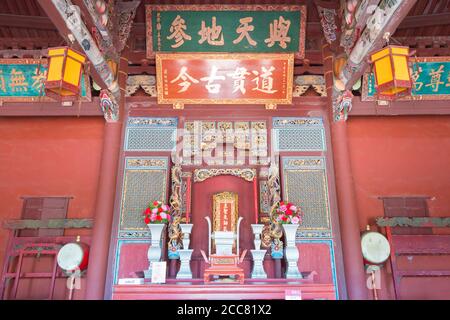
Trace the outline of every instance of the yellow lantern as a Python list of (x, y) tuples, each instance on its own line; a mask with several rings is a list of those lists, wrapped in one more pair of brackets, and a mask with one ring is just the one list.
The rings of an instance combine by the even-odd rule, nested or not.
[(401, 96), (410, 95), (412, 85), (410, 71), (408, 66), (409, 48), (400, 46), (392, 46), (392, 45), (384, 48), (371, 55), (371, 61), (374, 65), (375, 80), (377, 93), (380, 100), (393, 100)]
[(83, 68), (86, 58), (84, 55), (68, 47), (59, 47), (55, 48), (49, 48), (48, 51), (49, 63), (46, 81), (45, 82), (45, 91), (46, 95), (56, 100), (67, 101), (73, 101), (77, 99), (80, 93), (80, 84)]

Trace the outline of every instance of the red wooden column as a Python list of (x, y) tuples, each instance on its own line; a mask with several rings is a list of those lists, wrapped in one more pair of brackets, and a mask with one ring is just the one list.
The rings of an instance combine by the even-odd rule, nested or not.
[(95, 217), (87, 276), (87, 280), (86, 299), (103, 299), (104, 289), (107, 270), (108, 253), (113, 214), (115, 191), (118, 160), (121, 140), (122, 122), (106, 122), (104, 130), (104, 138), (99, 181), (96, 202), (95, 213)]
[(87, 282), (86, 295), (85, 299), (98, 300), (104, 299), (104, 293), (108, 262), (108, 256), (112, 225), (118, 167), (118, 163), (121, 147), (122, 123), (124, 116), (124, 90), (126, 81), (128, 60), (121, 56), (119, 68), (119, 82), (121, 93), (119, 116), (119, 121), (109, 121), (105, 122), (101, 163), (99, 181), (96, 200), (95, 216), (87, 275)]
[(338, 203), (340, 227), (346, 283), (347, 291), (349, 299), (367, 299), (366, 278), (360, 244), (360, 231), (351, 165), (350, 160), (347, 137), (347, 124), (345, 120), (334, 121), (332, 101), (333, 89), (333, 63), (332, 54), (328, 44), (324, 44), (323, 50), (325, 77), (327, 88), (327, 95), (329, 98), (329, 108), (331, 111), (330, 121), (332, 144)]

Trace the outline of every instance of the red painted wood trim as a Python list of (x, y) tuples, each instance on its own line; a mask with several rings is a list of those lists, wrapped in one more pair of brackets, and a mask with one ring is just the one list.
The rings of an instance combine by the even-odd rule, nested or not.
[[(235, 104), (186, 104), (182, 110), (174, 110), (181, 115), (185, 115), (186, 111), (197, 110), (205, 111), (205, 109), (213, 109), (219, 110), (223, 114), (224, 109), (232, 110), (234, 109), (240, 112), (239, 116), (242, 116), (242, 112), (246, 110), (256, 110), (260, 112), (264, 112), (266, 115), (275, 116), (281, 116), (279, 110), (301, 109), (306, 107), (317, 106), (327, 107), (327, 97), (313, 96), (292, 97), (292, 104), (279, 104), (275, 110), (266, 110), (264, 104), (253, 104), (249, 105)], [(146, 96), (133, 96), (131, 97), (126, 97), (127, 109), (133, 109), (142, 107), (148, 111), (151, 106), (151, 110), (160, 109), (167, 111), (173, 110), (172, 104), (157, 104), (157, 98)], [(132, 113), (130, 116), (134, 116)]]
[(395, 248), (395, 254), (398, 255), (433, 255), (446, 254), (450, 255), (450, 235), (391, 235), (391, 241)]
[(258, 193), (259, 195), (258, 188), (259, 182), (258, 175), (258, 171), (257, 169), (253, 182), (253, 187), (254, 205), (254, 210), (255, 220), (255, 224), (258, 224), (259, 222), (259, 200)]
[(4, 102), (0, 107), (0, 117), (13, 116), (103, 116), (98, 97), (93, 97), (91, 102), (80, 102), (82, 103), (74, 102), (71, 107), (62, 106), (60, 102), (31, 102), (27, 103), (21, 102)]
[(56, 276), (58, 268), (57, 259), (57, 254), (55, 254), (54, 259), (52, 274), (51, 279), (51, 284), (49, 290), (49, 300), (53, 300), (55, 284), (56, 282)]
[[(66, 278), (60, 269), (57, 268), (56, 259), (57, 250), (48, 250), (40, 251), (41, 254), (51, 254), (55, 256), (55, 263), (53, 266), (52, 272), (22, 272), (21, 268), (22, 260), (25, 255), (32, 254), (36, 255), (40, 252), (36, 250), (25, 250), (30, 244), (39, 245), (60, 244), (62, 245), (67, 243), (76, 241), (76, 236), (59, 236), (53, 237), (49, 236), (37, 237), (17, 237), (18, 231), (12, 231), (5, 255), (3, 266), (3, 272), (1, 276), (0, 289), (0, 299), (5, 299), (7, 296), (5, 290), (8, 286), (6, 283), (8, 279), (14, 279), (12, 286), (12, 294), (8, 295), (8, 297), (14, 299), (17, 293), (19, 279), (30, 278)], [(8, 272), (13, 257), (18, 257), (18, 262), (15, 270)], [(91, 236), (82, 236), (81, 241), (87, 244), (90, 244)], [(52, 285), (53, 287), (56, 281), (52, 280)], [(52, 293), (48, 294), (51, 298)], [(54, 290), (51, 287), (50, 290)]]
[(188, 176), (186, 180), (186, 188), (187, 186), (185, 197), (185, 204), (186, 208), (185, 209), (186, 223), (190, 223), (190, 219), (191, 201), (191, 186), (192, 188), (191, 181), (191, 176)]
[(390, 262), (392, 274), (392, 276), (394, 284), (394, 294), (396, 301), (399, 297), (400, 291), (400, 278), (398, 274), (397, 261), (396, 263), (395, 247), (393, 246), (392, 237), (392, 230), (390, 227), (386, 227), (386, 235), (389, 242), (390, 248), (391, 246), (390, 258)]
[(404, 277), (450, 277), (450, 271), (442, 270), (416, 270), (412, 271), (400, 271), (398, 272), (399, 276)]
[(450, 109), (448, 100), (422, 100), (394, 101), (389, 102), (389, 105), (385, 106), (379, 106), (376, 101), (371, 101), (363, 102), (359, 97), (354, 97), (352, 105), (352, 109), (349, 115), (352, 116), (366, 116), (389, 115), (437, 115), (435, 114), (444, 115), (450, 115)]
[[(21, 279), (26, 278), (52, 278), (53, 274), (53, 272), (22, 272), (21, 271), (20, 276)], [(14, 273), (10, 272), (5, 274), (5, 278), (14, 278), (16, 275), (15, 271)], [(66, 276), (60, 271), (56, 273), (56, 278), (65, 278), (68, 276)]]
[(265, 284), (261, 285), (255, 284), (246, 284), (242, 285), (236, 284), (217, 284), (201, 285), (191, 284), (187, 285), (175, 284), (163, 284), (159, 285), (156, 284), (152, 285), (117, 285), (113, 287), (113, 300), (146, 299), (146, 300), (159, 299), (163, 296), (167, 300), (183, 299), (187, 300), (208, 299), (231, 299), (285, 299), (285, 294), (287, 289), (292, 289), (301, 290), (302, 299), (322, 299), (335, 300), (335, 292), (333, 284)]

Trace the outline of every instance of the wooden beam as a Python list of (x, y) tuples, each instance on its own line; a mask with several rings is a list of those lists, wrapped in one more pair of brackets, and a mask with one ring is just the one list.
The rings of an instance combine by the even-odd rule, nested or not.
[[(175, 114), (180, 116), (193, 111), (200, 111), (204, 113), (204, 109), (212, 110), (210, 109), (219, 110), (223, 106), (227, 108), (231, 113), (235, 110), (243, 110), (241, 105), (235, 104), (237, 105), (216, 105), (212, 106), (207, 104), (186, 104), (184, 110), (174, 109), (172, 104), (158, 104), (156, 97), (142, 96), (132, 96), (126, 98), (126, 104), (129, 109), (141, 109), (145, 112), (150, 111), (157, 113), (161, 113), (163, 112), (171, 115), (171, 116)], [(262, 111), (263, 109), (266, 115), (276, 115), (280, 110), (291, 111), (297, 114), (299, 109), (306, 109), (311, 108), (317, 111), (317, 107), (326, 107), (328, 102), (327, 97), (315, 96), (301, 96), (299, 97), (293, 97), (292, 104), (284, 104), (278, 105), (276, 110), (265, 110), (263, 104), (254, 104), (245, 106), (245, 111), (257, 113)]]
[(450, 13), (440, 13), (436, 14), (423, 15), (411, 16), (407, 16), (401, 23), (397, 29), (403, 29), (418, 28), (434, 26), (450, 25)]
[[(110, 31), (107, 27), (103, 26), (100, 20), (100, 17), (95, 11), (94, 1), (89, 1), (88, 4), (82, 0), (72, 0), (72, 3), (80, 8), (82, 15), (89, 30), (92, 30), (94, 27), (98, 32), (100, 37), (105, 41), (110, 43), (110, 46), (101, 48), (102, 52), (106, 55), (110, 55), (114, 59), (119, 57), (119, 54), (113, 44), (113, 36)], [(108, 19), (112, 19), (111, 15)], [(98, 43), (100, 47), (100, 43), (98, 42)]]
[[(74, 42), (74, 47), (87, 55), (87, 57), (91, 63), (91, 75), (94, 80), (100, 87), (109, 89), (115, 97), (121, 94), (118, 86), (114, 79), (111, 69), (107, 64), (104, 58), (95, 43), (95, 42), (80, 16), (77, 28), (74, 25), (70, 26), (73, 30), (69, 29), (67, 16), (72, 14), (72, 18), (75, 17), (75, 13), (71, 13), (68, 11), (72, 3), (69, 1), (55, 0), (55, 2), (46, 0), (38, 0), (39, 4), (57, 28), (60, 33), (70, 44), (68, 35), (72, 34), (77, 41)], [(81, 44), (82, 42), (86, 42), (82, 48)], [(89, 48), (86, 51), (84, 47)]]
[[(155, 65), (151, 64), (153, 65), (132, 65), (128, 67), (128, 74), (131, 75), (147, 74), (148, 75), (156, 75), (156, 69)], [(294, 68), (294, 75), (299, 75), (303, 74), (307, 72), (311, 74), (323, 74), (323, 66), (321, 65), (296, 65)]]
[(376, 101), (365, 102), (361, 101), (360, 97), (353, 97), (352, 108), (349, 114), (350, 120), (352, 116), (375, 116), (414, 115), (450, 115), (449, 100), (435, 100), (437, 101), (421, 100), (395, 101), (390, 101), (388, 106), (379, 106)]
[[(41, 38), (0, 38), (0, 50), (6, 50), (10, 51), (17, 50), (22, 50), (22, 48), (26, 48), (28, 50), (33, 50), (37, 48), (43, 48), (45, 52), (50, 47), (61, 46), (65, 43), (64, 39), (57, 34), (55, 34), (55, 37)], [(11, 55), (7, 52), (6, 52), (3, 52), (5, 58)]]
[[(306, 37), (308, 38), (322, 35), (322, 30), (320, 22), (307, 22), (306, 27)], [(139, 37), (145, 37), (146, 35), (146, 23), (140, 22), (139, 23), (135, 22), (132, 27), (132, 32), (134, 36)]]
[[(352, 50), (346, 63), (343, 67), (339, 77), (345, 89), (349, 90), (362, 75), (366, 69), (368, 65), (367, 57), (373, 52), (381, 48), (385, 42), (384, 36), (387, 34), (393, 35), (398, 26), (414, 5), (417, 0), (403, 0), (405, 1), (396, 0), (392, 6), (386, 5), (386, 0), (382, 0), (372, 16), (368, 17), (367, 25), (360, 37), (356, 42)], [(381, 25), (378, 24), (378, 19), (381, 19)]]
[(30, 58), (39, 59), (46, 56), (47, 54), (47, 49), (35, 50), (26, 50), (16, 49), (2, 50), (1, 47), (1, 42), (0, 44), (0, 58), (8, 59), (13, 58), (17, 58), (21, 59), (26, 58)]
[(450, 217), (376, 217), (376, 224), (381, 227), (450, 227)]
[(30, 102), (26, 103), (22, 102), (4, 102), (0, 107), (0, 117), (15, 116), (103, 116), (98, 97), (94, 97), (91, 102), (82, 102), (80, 103), (76, 102), (71, 106), (63, 106), (58, 102)]
[(40, 220), (24, 219), (22, 220), (7, 220), (3, 222), (3, 228), (15, 230), (28, 229), (38, 229), (42, 228), (49, 229), (58, 229), (65, 228), (63, 229), (78, 228), (93, 228), (94, 219), (56, 219)]
[(52, 22), (48, 17), (40, 16), (15, 15), (10, 14), (0, 14), (0, 27), (24, 28), (43, 30), (51, 30), (55, 31), (57, 30), (55, 26)]
[[(307, 59), (308, 63), (314, 65), (322, 65), (323, 61), (322, 54), (320, 50), (305, 50), (305, 59), (295, 59), (295, 65), (304, 64)], [(152, 59), (147, 59), (145, 51), (141, 51), (135, 50), (137, 51), (130, 51), (128, 58), (130, 64), (135, 64), (154, 65), (156, 60)]]

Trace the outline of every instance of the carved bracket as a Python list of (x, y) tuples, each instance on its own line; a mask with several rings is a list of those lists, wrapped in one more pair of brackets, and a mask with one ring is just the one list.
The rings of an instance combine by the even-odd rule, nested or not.
[(139, 88), (142, 88), (146, 94), (152, 97), (157, 97), (156, 80), (155, 76), (151, 75), (131, 75), (127, 77), (126, 87), (126, 91), (125, 96), (128, 97), (132, 96)]
[(172, 182), (171, 189), (170, 203), (172, 219), (168, 229), (169, 237), (168, 248), (169, 252), (169, 256), (173, 255), (173, 256), (177, 257), (177, 251), (181, 246), (181, 230), (179, 226), (181, 219), (181, 204), (182, 198), (181, 194), (182, 180), (182, 172), (180, 164), (176, 163), (172, 168), (171, 177)]
[(7, 220), (3, 222), (3, 228), (16, 230), (21, 229), (38, 229), (42, 228), (49, 229), (60, 229), (64, 228), (68, 229), (75, 228), (92, 228), (94, 220), (92, 219), (59, 219), (37, 220), (26, 219), (22, 220)]
[(281, 239), (282, 235), (282, 230), (280, 226), (276, 220), (274, 213), (277, 206), (281, 200), (281, 194), (279, 170), (279, 166), (273, 161), (269, 169), (268, 181), (268, 185), (270, 194), (270, 201), (271, 205), (270, 212), (270, 234), (272, 238), (272, 242), (271, 246), (272, 250), (272, 257), (278, 257), (283, 251), (283, 243)]
[(128, 2), (120, 1), (116, 4), (117, 10), (116, 10), (118, 33), (118, 38), (116, 41), (116, 46), (118, 47), (118, 51), (121, 52), (124, 48), (129, 37), (133, 21), (137, 11), (138, 6), (142, 2), (139, 0), (129, 1)]
[(204, 181), (209, 178), (221, 175), (231, 175), (242, 178), (247, 181), (253, 181), (256, 177), (256, 170), (247, 168), (243, 169), (233, 168), (222, 168), (220, 169), (198, 169), (194, 170), (194, 182), (199, 182)]
[(100, 105), (104, 114), (104, 117), (107, 122), (114, 122), (118, 121), (119, 117), (119, 106), (116, 100), (112, 94), (108, 91), (108, 90), (104, 89), (100, 91)]
[(294, 82), (294, 86), (293, 97), (299, 97), (302, 95), (311, 87), (321, 96), (326, 97), (326, 91), (325, 80), (323, 76), (319, 75), (302, 75), (296, 77)]
[(352, 105), (353, 94), (350, 90), (346, 90), (342, 92), (336, 92), (338, 91), (333, 92), (332, 106), (333, 108), (333, 115), (334, 121), (346, 121), (348, 117), (349, 112), (351, 111)]
[(337, 38), (337, 33), (338, 27), (336, 21), (337, 15), (337, 11), (334, 9), (325, 8), (318, 5), (317, 6), (318, 11), (321, 19), (321, 24), (326, 41), (330, 44), (336, 40)]
[(382, 217), (378, 217), (376, 220), (376, 224), (381, 227), (450, 227), (450, 217), (388, 217), (390, 218)]

